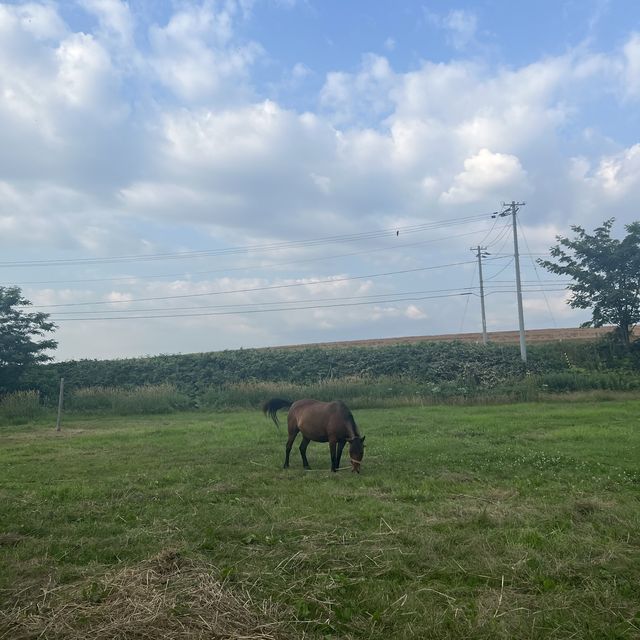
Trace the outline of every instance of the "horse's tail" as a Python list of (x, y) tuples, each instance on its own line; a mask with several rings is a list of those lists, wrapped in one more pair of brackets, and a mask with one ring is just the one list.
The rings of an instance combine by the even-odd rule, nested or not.
[(277, 411), (284, 408), (289, 408), (294, 402), (283, 399), (278, 398), (274, 398), (263, 403), (262, 410), (264, 414), (272, 419), (276, 426), (279, 426), (279, 423), (277, 415)]

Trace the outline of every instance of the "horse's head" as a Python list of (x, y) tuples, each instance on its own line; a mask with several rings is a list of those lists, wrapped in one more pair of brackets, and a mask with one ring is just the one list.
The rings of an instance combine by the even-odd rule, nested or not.
[(355, 437), (350, 440), (350, 447), (349, 451), (352, 467), (352, 472), (360, 473), (360, 468), (364, 453), (364, 443), (365, 437)]

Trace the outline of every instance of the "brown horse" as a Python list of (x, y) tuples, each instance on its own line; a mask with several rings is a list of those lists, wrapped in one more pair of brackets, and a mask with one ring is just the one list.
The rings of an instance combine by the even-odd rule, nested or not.
[(342, 401), (325, 402), (309, 399), (303, 399), (293, 402), (282, 399), (274, 398), (264, 403), (262, 408), (265, 415), (271, 417), (275, 424), (278, 425), (277, 410), (288, 408), (288, 436), (284, 466), (288, 469), (290, 453), (298, 432), (302, 433), (303, 440), (299, 447), (305, 470), (310, 468), (306, 455), (306, 450), (310, 441), (329, 443), (330, 448), (332, 473), (339, 469), (341, 456), (346, 442), (350, 442), (349, 453), (353, 472), (359, 472), (364, 452), (364, 437), (361, 437), (351, 411)]

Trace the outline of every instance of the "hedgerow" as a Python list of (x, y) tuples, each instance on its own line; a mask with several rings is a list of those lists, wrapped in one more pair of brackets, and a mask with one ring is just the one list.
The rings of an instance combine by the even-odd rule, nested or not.
[(211, 395), (211, 389), (247, 383), (284, 383), (307, 386), (330, 380), (356, 378), (361, 380), (400, 379), (420, 385), (445, 386), (457, 385), (469, 391), (502, 387), (525, 379), (526, 375), (598, 371), (625, 368), (640, 373), (640, 363), (616, 358), (606, 343), (553, 343), (529, 346), (527, 366), (522, 363), (518, 346), (507, 344), (484, 345), (464, 342), (423, 342), (379, 346), (246, 349), (183, 355), (162, 355), (153, 357), (109, 360), (80, 360), (44, 365), (34, 369), (24, 379), (24, 389), (37, 389), (46, 401), (57, 396), (59, 377), (65, 377), (65, 387), (71, 391), (88, 387), (113, 388), (135, 388), (143, 386), (168, 384), (193, 401)]

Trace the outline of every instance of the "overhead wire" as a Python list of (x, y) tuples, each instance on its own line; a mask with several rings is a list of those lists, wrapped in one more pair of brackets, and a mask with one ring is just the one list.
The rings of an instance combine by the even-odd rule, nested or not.
[[(127, 320), (179, 318), (237, 315), (266, 313), (301, 310), (312, 310), (342, 307), (352, 307), (376, 304), (380, 304), (380, 301), (348, 302), (335, 304), (321, 305), (285, 306), (279, 308), (223, 311), (200, 313), (178, 314), (166, 314), (135, 316), (113, 316), (81, 318), (75, 317), (54, 320), (57, 322), (86, 321)], [(430, 299), (456, 297), (463, 295), (467, 296), (471, 295), (468, 291), (463, 293), (446, 294), (431, 296), (414, 297), (397, 299), (392, 302), (413, 301), (421, 301)]]
[[(518, 220), (518, 228), (523, 238), (528, 251), (529, 256), (533, 265), (536, 276), (539, 282), (541, 282), (540, 275), (539, 275), (535, 261), (533, 259), (531, 251), (523, 227)], [(555, 328), (559, 327), (552, 309), (545, 291), (541, 290), (549, 313)]]
[[(461, 332), (465, 321), (470, 295), (478, 295), (473, 291), (477, 266), (474, 260), (378, 273), (235, 289), (229, 290), (112, 300), (35, 305), (30, 307), (56, 309), (52, 313), (56, 322), (91, 320), (140, 320), (144, 319), (216, 316), (311, 310), (416, 301), (463, 296), (467, 297), (461, 323)], [(413, 273), (457, 266), (475, 264), (470, 287), (459, 289), (439, 289), (300, 300), (255, 302), (188, 307), (124, 309), (105, 309), (104, 305), (113, 305), (168, 300), (186, 299), (304, 287)], [(314, 239), (212, 250), (65, 260), (49, 260), (0, 263), (0, 266), (69, 266), (81, 264), (101, 264), (119, 261), (123, 262), (227, 256), (262, 251), (266, 252), (292, 248), (318, 246), (322, 244), (374, 239), (390, 235), (398, 236), (399, 231), (409, 234), (486, 219), (486, 215), (477, 216), (354, 234), (346, 234)], [(51, 284), (81, 282), (99, 282), (197, 275), (233, 271), (244, 271), (257, 268), (270, 268), (353, 256), (424, 245), (443, 240), (475, 234), (477, 231), (385, 247), (380, 247), (330, 256), (322, 256), (265, 265), (238, 267), (178, 274), (162, 274), (108, 278), (52, 281), (35, 281), (30, 284)], [(486, 280), (493, 280), (494, 289), (488, 288), (486, 295), (513, 292), (495, 278), (513, 262), (513, 256), (494, 253), (490, 260), (502, 260), (511, 256), (510, 262)], [(501, 251), (508, 239), (509, 224), (505, 224), (488, 246), (493, 246), (502, 241)], [(536, 269), (537, 285), (541, 289), (534, 289), (523, 282), (527, 291), (555, 291), (556, 289), (542, 289), (543, 283)], [(497, 226), (497, 218), (484, 237), (482, 244), (491, 236)], [(77, 307), (102, 306), (100, 310), (78, 310)], [(71, 307), (73, 311), (58, 311), (58, 309)], [(98, 313), (110, 314), (95, 318)], [(527, 243), (528, 255), (533, 256)]]
[[(496, 236), (494, 239), (486, 244), (486, 249), (489, 249), (505, 238), (508, 234), (511, 224), (507, 223), (500, 227)], [(498, 221), (498, 217), (494, 222), (494, 228)]]
[(193, 298), (221, 295), (285, 289), (297, 287), (336, 283), (411, 273), (421, 272), (475, 263), (475, 261), (462, 261), (453, 263), (378, 273), (318, 280), (298, 282), (274, 285), (267, 285), (259, 287), (248, 287), (237, 289), (165, 296), (155, 296), (117, 300), (103, 300), (99, 301), (30, 305), (30, 308), (51, 308), (122, 304), (124, 303)]
[(120, 262), (130, 262), (184, 259), (198, 257), (227, 256), (236, 254), (261, 251), (262, 252), (322, 245), (322, 244), (345, 243), (396, 235), (400, 232), (404, 234), (415, 233), (464, 224), (485, 219), (487, 214), (482, 214), (455, 219), (437, 221), (415, 225), (409, 225), (402, 227), (396, 227), (358, 233), (333, 235), (294, 241), (285, 241), (225, 248), (182, 252), (171, 252), (152, 254), (141, 254), (105, 257), (16, 261), (6, 261), (0, 262), (0, 267), (67, 266), (85, 264), (102, 264)]
[(105, 278), (89, 278), (66, 280), (54, 280), (32, 281), (13, 282), (12, 285), (75, 284), (80, 283), (111, 282), (129, 281), (134, 282), (141, 280), (160, 278), (176, 278), (246, 271), (257, 269), (268, 269), (305, 263), (318, 262), (381, 252), (427, 245), (449, 239), (463, 237), (476, 234), (477, 230), (469, 232), (445, 236), (438, 238), (411, 243), (396, 244), (386, 247), (381, 247), (354, 252), (279, 262), (265, 265), (255, 265), (236, 267), (230, 267), (211, 270), (194, 271), (166, 274), (159, 274), (128, 276)]
[[(467, 297), (461, 319), (459, 333), (462, 333), (468, 307), (469, 297)], [(477, 262), (474, 267), (471, 282), (470, 288), (473, 288), (474, 283), (477, 270)]]
[[(354, 296), (335, 299), (335, 303), (327, 304), (319, 304), (315, 301), (297, 301), (273, 303), (255, 303), (251, 306), (266, 306), (275, 305), (270, 308), (256, 308), (252, 309), (240, 308), (233, 308), (223, 311), (212, 311), (193, 313), (145, 313), (141, 310), (132, 311), (127, 309), (123, 313), (135, 313), (140, 315), (114, 315), (117, 311), (107, 311), (111, 315), (95, 317), (77, 316), (61, 318), (54, 314), (51, 319), (56, 322), (77, 321), (137, 320), (236, 315), (294, 311), (299, 310), (313, 310), (381, 304), (394, 304), (400, 302), (415, 302), (443, 298), (477, 295), (474, 291), (458, 291), (453, 293), (444, 293), (437, 295), (418, 295), (418, 292), (408, 294), (386, 294), (396, 296), (385, 299), (381, 296)], [(513, 293), (514, 289), (506, 289), (502, 290), (490, 291), (485, 295), (504, 293)], [(383, 298), (356, 302), (351, 301), (368, 297)], [(221, 306), (211, 308), (226, 308), (226, 304)], [(346, 299), (351, 300), (350, 302), (338, 302)], [(203, 310), (210, 307), (202, 307)]]
[[(164, 311), (182, 311), (207, 309), (244, 308), (259, 306), (274, 306), (286, 304), (296, 304), (326, 302), (331, 302), (343, 300), (376, 299), (383, 302), (394, 302), (398, 296), (415, 296), (427, 294), (450, 292), (470, 292), (475, 295), (474, 288), (475, 274), (470, 287), (406, 291), (361, 295), (338, 296), (318, 298), (292, 300), (262, 301), (209, 305), (170, 307), (151, 307), (120, 309), (109, 309), (108, 314), (141, 313), (146, 313)], [(104, 309), (96, 310), (79, 310), (75, 309), (71, 311), (53, 311), (52, 316), (58, 317), (68, 315), (87, 315), (105, 313)], [(498, 285), (493, 292), (499, 293), (506, 290), (510, 292), (512, 283)], [(524, 285), (527, 290), (532, 286), (540, 286), (536, 285)], [(486, 291), (492, 291), (488, 287)]]

